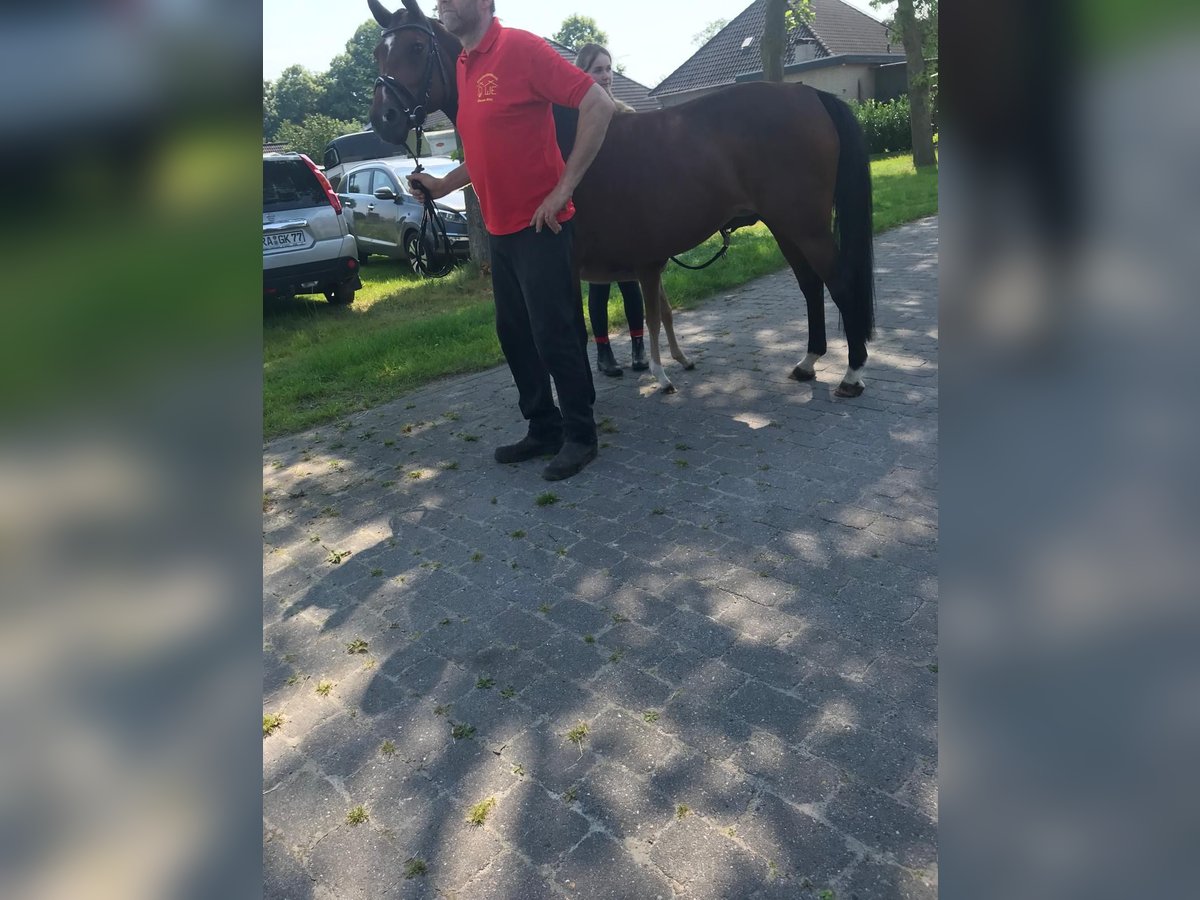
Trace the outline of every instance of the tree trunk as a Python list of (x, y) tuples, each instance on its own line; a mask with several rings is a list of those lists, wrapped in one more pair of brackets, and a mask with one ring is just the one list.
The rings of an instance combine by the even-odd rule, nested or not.
[(783, 82), (783, 53), (786, 42), (786, 33), (785, 18), (786, 0), (767, 0), (765, 15), (764, 29), (760, 44), (760, 48), (763, 71), (763, 80), (771, 82)]
[(484, 226), (478, 199), (472, 186), (468, 185), (464, 190), (471, 257), (472, 261), (483, 275), (490, 274), (490, 247), (488, 234)]
[(910, 105), (910, 124), (912, 140), (914, 165), (918, 167), (936, 165), (936, 160), (933, 149), (932, 138), (931, 112), (929, 98), (929, 80), (926, 73), (920, 25), (917, 21), (912, 0), (897, 0), (896, 21), (900, 28), (907, 64), (907, 80)]

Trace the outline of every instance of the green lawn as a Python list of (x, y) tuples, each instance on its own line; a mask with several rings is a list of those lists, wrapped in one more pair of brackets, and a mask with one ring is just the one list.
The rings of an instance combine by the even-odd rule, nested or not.
[[(504, 361), (495, 334), (489, 281), (464, 268), (441, 280), (418, 279), (402, 264), (375, 257), (362, 273), (364, 285), (350, 308), (330, 307), (323, 299), (307, 298), (264, 303), (264, 435), (269, 438), (306, 429), (389, 401), (438, 377), (488, 368)], [(715, 294), (786, 266), (769, 232), (761, 224), (735, 232), (727, 258), (697, 273), (669, 264), (663, 278), (673, 309), (688, 308)], [(872, 161), (875, 232), (937, 212), (937, 173), (934, 169), (915, 171), (907, 154)], [(609, 314), (614, 333), (625, 323), (620, 293), (614, 290)], [(688, 253), (687, 261), (705, 261), (720, 244), (717, 238)], [(797, 294), (797, 315), (803, 315), (803, 303)]]

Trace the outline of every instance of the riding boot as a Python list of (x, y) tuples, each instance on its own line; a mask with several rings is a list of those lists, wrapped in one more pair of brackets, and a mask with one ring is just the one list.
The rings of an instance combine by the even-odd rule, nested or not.
[(610, 343), (596, 343), (597, 355), (597, 370), (603, 374), (614, 377), (623, 375), (623, 370), (617, 365)]
[(649, 367), (644, 347), (644, 340), (642, 336), (632, 337), (631, 369), (635, 371), (646, 371)]

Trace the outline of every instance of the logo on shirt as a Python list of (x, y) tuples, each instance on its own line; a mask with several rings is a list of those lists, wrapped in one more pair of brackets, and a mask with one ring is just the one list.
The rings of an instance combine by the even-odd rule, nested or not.
[(477, 102), (492, 102), (496, 93), (498, 86), (498, 80), (495, 75), (488, 73), (481, 76), (477, 81)]

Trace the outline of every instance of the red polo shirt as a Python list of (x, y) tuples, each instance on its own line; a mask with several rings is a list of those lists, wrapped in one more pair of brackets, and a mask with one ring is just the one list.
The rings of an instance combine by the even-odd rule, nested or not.
[[(459, 107), (456, 126), (462, 142), (466, 162), (487, 230), (494, 235), (511, 234), (528, 227), (538, 207), (559, 181), (565, 167), (555, 136), (552, 103), (577, 108), (595, 81), (563, 58), (540, 37), (525, 31), (503, 27), (495, 17), (477, 48), (461, 54), (456, 64)], [(557, 220), (565, 223), (575, 212), (570, 201)]]

